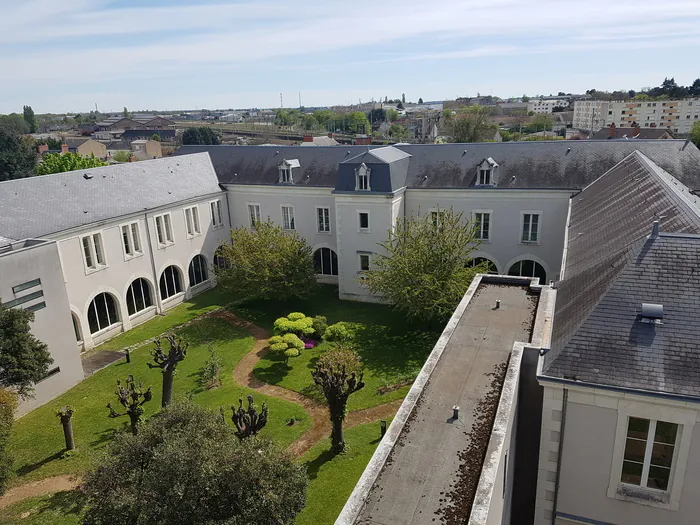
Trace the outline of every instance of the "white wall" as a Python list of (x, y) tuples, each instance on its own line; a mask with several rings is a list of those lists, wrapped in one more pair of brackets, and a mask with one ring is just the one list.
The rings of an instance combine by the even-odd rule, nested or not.
[[(83, 379), (83, 370), (70, 316), (70, 311), (66, 289), (61, 276), (61, 264), (56, 243), (51, 241), (23, 248), (17, 243), (17, 249), (0, 254), (0, 297), (4, 303), (42, 290), (43, 296), (15, 307), (26, 308), (44, 302), (46, 306), (35, 311), (35, 320), (31, 324), (31, 333), (41, 341), (46, 343), (54, 361), (49, 370), (59, 367), (61, 370), (35, 385), (35, 394), (33, 398), (23, 401), (18, 408), (18, 415), (22, 415), (32, 409), (45, 403), (79, 382)], [(13, 293), (13, 287), (33, 280), (40, 279), (41, 283), (31, 288)]]

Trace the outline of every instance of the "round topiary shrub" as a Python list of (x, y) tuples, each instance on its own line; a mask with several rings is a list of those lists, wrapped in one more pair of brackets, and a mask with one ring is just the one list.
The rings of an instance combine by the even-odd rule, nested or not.
[(298, 312), (293, 312), (289, 314), (288, 314), (287, 318), (291, 321), (297, 321), (306, 318), (306, 315), (302, 313)]
[(323, 316), (314, 316), (312, 324), (312, 328), (314, 329), (313, 338), (317, 340), (322, 339), (328, 326), (327, 318)]
[(295, 312), (286, 317), (278, 318), (274, 323), (274, 330), (275, 334), (280, 335), (291, 333), (295, 334), (300, 337), (303, 336), (310, 336), (314, 335), (313, 318), (308, 317), (301, 313)]
[(354, 337), (354, 332), (348, 324), (344, 322), (338, 322), (326, 328), (323, 338), (327, 341), (335, 342), (341, 344), (351, 342)]

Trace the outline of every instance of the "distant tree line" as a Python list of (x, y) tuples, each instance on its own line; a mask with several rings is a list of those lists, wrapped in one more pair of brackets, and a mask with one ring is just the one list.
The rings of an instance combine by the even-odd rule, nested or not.
[(597, 100), (621, 100), (625, 99), (646, 100), (680, 99), (688, 97), (700, 96), (700, 78), (697, 78), (691, 85), (687, 86), (678, 85), (673, 77), (671, 78), (665, 78), (661, 85), (644, 90), (638, 92), (634, 90), (618, 90), (611, 92), (592, 89), (587, 90), (586, 94)]

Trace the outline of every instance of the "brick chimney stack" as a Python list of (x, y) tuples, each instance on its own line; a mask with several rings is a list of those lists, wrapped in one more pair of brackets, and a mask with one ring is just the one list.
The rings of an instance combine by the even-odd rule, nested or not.
[(311, 135), (304, 135), (303, 138), (303, 142), (313, 142), (313, 136)]
[(614, 122), (610, 124), (609, 138), (614, 138), (615, 134), (615, 131), (616, 127)]
[(47, 144), (40, 144), (38, 147), (38, 151), (39, 155), (41, 155), (46, 152), (48, 152), (49, 147), (48, 146)]
[(68, 145), (64, 143), (61, 146), (61, 153), (62, 155), (67, 153), (69, 152)]

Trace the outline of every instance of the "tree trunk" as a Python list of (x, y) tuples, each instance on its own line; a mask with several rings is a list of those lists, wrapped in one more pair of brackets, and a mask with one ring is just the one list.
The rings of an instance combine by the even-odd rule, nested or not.
[(63, 422), (63, 429), (64, 433), (65, 443), (66, 450), (73, 450), (75, 449), (73, 433), (72, 425), (72, 421), (69, 419)]
[(333, 416), (331, 417), (332, 427), (331, 439), (332, 443), (332, 450), (337, 453), (343, 452), (345, 450), (345, 446), (343, 430), (343, 417)]
[(139, 407), (135, 410), (129, 411), (128, 414), (130, 418), (131, 431), (133, 435), (137, 435), (138, 431), (138, 428), (143, 410)]
[(171, 401), (172, 395), (173, 379), (174, 377), (172, 368), (165, 368), (162, 373), (163, 379), (162, 402), (162, 408), (165, 408)]

